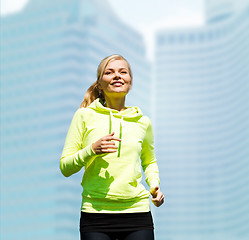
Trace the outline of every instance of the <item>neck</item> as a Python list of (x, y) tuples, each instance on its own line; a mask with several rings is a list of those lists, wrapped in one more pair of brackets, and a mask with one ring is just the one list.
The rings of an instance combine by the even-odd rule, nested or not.
[(106, 95), (105, 97), (106, 107), (120, 111), (124, 110), (125, 108), (125, 97), (121, 98), (108, 98)]

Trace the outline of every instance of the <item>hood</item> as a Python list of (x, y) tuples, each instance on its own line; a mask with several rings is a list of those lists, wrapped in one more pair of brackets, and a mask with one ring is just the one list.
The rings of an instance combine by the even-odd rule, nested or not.
[[(140, 119), (143, 115), (141, 110), (137, 107), (126, 107), (126, 109), (122, 111), (120, 111), (105, 107), (99, 98), (98, 98), (89, 105), (88, 108), (90, 108), (96, 111), (96, 112), (109, 115), (109, 134), (113, 133), (112, 132), (113, 118), (118, 118), (120, 119), (119, 132), (119, 138), (122, 139), (123, 125), (123, 121), (125, 120), (132, 121), (136, 121)], [(119, 142), (117, 157), (120, 157), (121, 151), (121, 142)]]
[(126, 109), (122, 111), (120, 111), (103, 106), (103, 105), (100, 99), (98, 97), (96, 100), (91, 103), (88, 107), (96, 111), (97, 112), (107, 114), (109, 115), (111, 111), (114, 117), (121, 118), (122, 116), (124, 120), (131, 120), (135, 121), (140, 119), (143, 115), (142, 111), (137, 107), (126, 107)]

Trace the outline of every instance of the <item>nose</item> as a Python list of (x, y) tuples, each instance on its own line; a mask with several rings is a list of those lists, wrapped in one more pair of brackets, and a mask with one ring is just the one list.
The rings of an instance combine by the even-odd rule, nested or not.
[(115, 72), (114, 80), (115, 79), (120, 79), (120, 73), (119, 72)]

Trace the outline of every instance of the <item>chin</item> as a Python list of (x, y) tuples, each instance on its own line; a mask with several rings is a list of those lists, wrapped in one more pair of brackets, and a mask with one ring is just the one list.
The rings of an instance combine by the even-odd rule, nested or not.
[(128, 94), (128, 91), (112, 91), (114, 92), (110, 92), (109, 94), (115, 96), (124, 96)]

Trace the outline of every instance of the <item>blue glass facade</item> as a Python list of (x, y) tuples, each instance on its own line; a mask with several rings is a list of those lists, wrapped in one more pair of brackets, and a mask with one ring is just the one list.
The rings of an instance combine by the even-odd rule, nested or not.
[(21, 13), (1, 18), (1, 235), (1, 239), (9, 240), (14, 239), (43, 239), (79, 239), (78, 226), (81, 202), (81, 181), (82, 171), (68, 179), (63, 177), (59, 169), (59, 160), (67, 131), (74, 112), (79, 106), (88, 87), (95, 81), (97, 65), (102, 58), (113, 53), (123, 54), (131, 64), (134, 74), (134, 83), (133, 88), (127, 100), (128, 105), (137, 105), (141, 107), (145, 114), (150, 115), (150, 99), (148, 95), (151, 83), (149, 63), (145, 59), (145, 49), (142, 36), (118, 20), (104, 1), (89, 1), (78, 0), (74, 1), (60, 0), (50, 1), (32, 0)]
[(166, 205), (155, 212), (157, 239), (162, 240), (166, 239), (173, 240), (205, 239), (220, 240), (248, 239), (249, 235), (249, 174), (249, 41), (249, 5), (243, 10), (221, 21), (217, 21), (200, 28), (176, 30), (165, 30), (157, 33), (156, 56), (155, 70), (156, 74), (154, 93), (156, 97), (154, 106), (157, 155), (161, 179), (161, 186), (166, 196)]
[(156, 60), (151, 75), (151, 65), (145, 58), (145, 48), (142, 36), (119, 20), (108, 5), (107, 1), (99, 0), (57, 0), (51, 1), (31, 0), (21, 13), (1, 18), (1, 70), (0, 106), (1, 116), (1, 166), (0, 171), (1, 233), (0, 240), (25, 239), (70, 240), (79, 238), (78, 226), (81, 196), (81, 172), (69, 178), (64, 178), (59, 171), (59, 159), (67, 131), (74, 112), (80, 104), (86, 90), (95, 79), (97, 65), (102, 58), (113, 53), (123, 54), (131, 64), (134, 75), (133, 87), (127, 99), (127, 105), (138, 105), (147, 116), (152, 108), (158, 162), (160, 170), (161, 187), (166, 197), (166, 204), (159, 208), (152, 207), (154, 217), (157, 240), (245, 240), (249, 238), (249, 157), (249, 42), (249, 7), (243, 7), (241, 12), (235, 12), (233, 0), (209, 1), (208, 9), (208, 24), (202, 28), (158, 31), (156, 39)]

